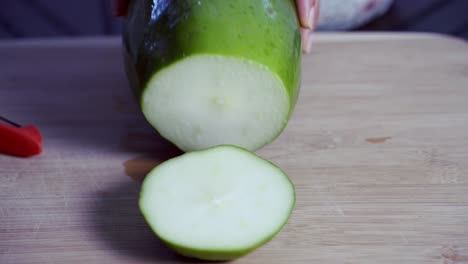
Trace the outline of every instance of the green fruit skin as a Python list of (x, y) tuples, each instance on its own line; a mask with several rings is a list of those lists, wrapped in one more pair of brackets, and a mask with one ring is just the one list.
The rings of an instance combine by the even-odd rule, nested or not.
[(125, 19), (123, 37), (126, 55), (127, 73), (136, 96), (140, 100), (149, 79), (160, 70), (186, 57), (199, 54), (210, 54), (230, 56), (250, 60), (266, 67), (278, 76), (286, 88), (290, 101), (290, 115), (296, 103), (300, 84), (300, 68), (301, 44), (299, 26), (293, 0), (169, 0), (159, 0), (155, 5), (153, 0), (134, 0), (130, 3), (128, 15)]
[[(248, 248), (225, 250), (215, 250), (191, 248), (174, 243), (159, 235), (158, 229), (154, 226), (146, 215), (141, 204), (142, 200), (141, 198), (144, 191), (150, 191), (145, 189), (144, 181), (140, 195), (139, 207), (142, 214), (146, 221), (158, 237), (170, 248), (179, 254), (187, 257), (211, 261), (229, 261), (243, 256), (251, 252), (269, 241), (278, 234), (287, 223), (295, 207), (296, 199), (295, 187), (292, 181), (282, 169), (270, 161), (266, 161), (279, 170), (283, 172), (293, 191), (293, 200), (287, 217), (274, 233)], [(220, 145), (184, 154), (185, 155), (191, 155), (194, 153), (209, 151), (213, 149), (224, 147), (232, 147), (244, 151), (250, 155), (254, 156), (255, 158), (262, 159), (255, 154), (249, 151), (234, 145)], [(163, 165), (165, 163), (174, 161), (182, 156), (179, 156), (163, 163), (157, 166)]]

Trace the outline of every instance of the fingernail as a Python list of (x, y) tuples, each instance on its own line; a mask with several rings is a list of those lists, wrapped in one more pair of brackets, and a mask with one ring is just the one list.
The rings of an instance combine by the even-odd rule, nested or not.
[(315, 8), (312, 6), (310, 10), (309, 10), (307, 22), (307, 27), (311, 29), (314, 29), (315, 25)]
[(312, 31), (309, 29), (305, 28), (301, 28), (301, 35), (302, 51), (307, 54), (308, 53), (310, 53), (312, 45)]

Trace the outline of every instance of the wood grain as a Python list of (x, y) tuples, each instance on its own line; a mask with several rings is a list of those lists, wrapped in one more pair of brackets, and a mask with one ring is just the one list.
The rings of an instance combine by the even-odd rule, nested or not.
[[(438, 36), (418, 35), (316, 34), (313, 53), (303, 59), (304, 73), (300, 99), (292, 119), (285, 132), (272, 144), (257, 153), (275, 162), (289, 174), (297, 188), (297, 206), (287, 226), (268, 244), (234, 263), (451, 263), (468, 263), (468, 46), (466, 42)], [(152, 165), (179, 154), (172, 145), (163, 140), (147, 125), (134, 102), (126, 81), (122, 65), (120, 40), (95, 38), (6, 42), (0, 44), (0, 113), (22, 124), (36, 123), (44, 133), (44, 154), (25, 160), (0, 155), (0, 264), (73, 263), (163, 263), (196, 262), (177, 256), (161, 244), (144, 222), (137, 208), (139, 184), (132, 179), (141, 177)]]

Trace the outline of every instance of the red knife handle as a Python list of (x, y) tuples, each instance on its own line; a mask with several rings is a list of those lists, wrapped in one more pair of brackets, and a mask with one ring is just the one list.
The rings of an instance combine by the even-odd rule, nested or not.
[(20, 127), (16, 127), (12, 125), (4, 123), (0, 123), (0, 153), (14, 156), (23, 157), (28, 157), (36, 155), (42, 152), (42, 139), (41, 135), (39, 131), (35, 126), (31, 125), (24, 126)]

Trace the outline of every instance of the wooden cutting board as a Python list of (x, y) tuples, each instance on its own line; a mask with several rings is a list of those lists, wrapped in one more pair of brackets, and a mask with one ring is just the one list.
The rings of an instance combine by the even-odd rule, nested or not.
[[(316, 34), (313, 54), (304, 58), (303, 85), (299, 102), (288, 128), (279, 139), (257, 153), (275, 162), (289, 174), (296, 186), (297, 206), (287, 226), (268, 244), (234, 263), (445, 263), (468, 263), (468, 43), (459, 40), (429, 35)], [(36, 263), (167, 263), (194, 262), (176, 255), (162, 245), (147, 226), (137, 208), (138, 180), (153, 166), (178, 153), (170, 144), (159, 138), (147, 124), (139, 112), (128, 87), (122, 65), (120, 39), (73, 39), (6, 42), (0, 44), (0, 114), (23, 124), (36, 123), (44, 134), (44, 153), (29, 160), (0, 156), (0, 264)]]

